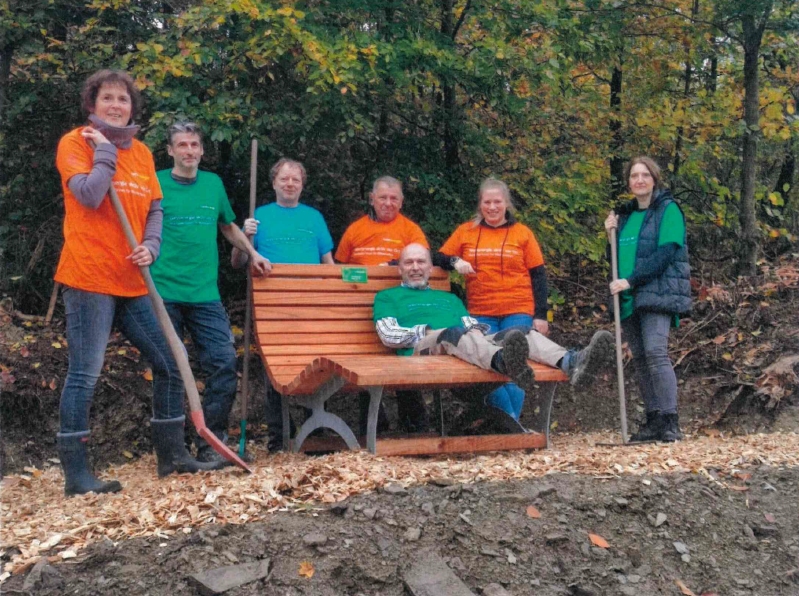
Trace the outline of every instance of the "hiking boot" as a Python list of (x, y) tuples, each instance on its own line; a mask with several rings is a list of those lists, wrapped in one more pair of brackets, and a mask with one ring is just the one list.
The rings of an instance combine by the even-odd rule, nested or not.
[(613, 348), (613, 336), (607, 330), (600, 330), (595, 333), (588, 345), (577, 353), (570, 353), (567, 374), (571, 385), (575, 387), (584, 387), (593, 380), (601, 365), (609, 361)]
[(492, 362), (492, 368), (496, 371), (507, 376), (527, 394), (533, 392), (535, 380), (534, 372), (528, 364), (529, 345), (524, 334), (518, 330), (512, 330), (505, 337), (502, 349), (496, 353)]
[(90, 492), (99, 493), (119, 492), (123, 486), (116, 480), (108, 481), (102, 481), (96, 478), (91, 470), (88, 459), (87, 447), (89, 431), (71, 433), (58, 433), (57, 437), (59, 458), (63, 469), (65, 481), (64, 491), (66, 496), (71, 496)]
[(662, 442), (674, 442), (682, 440), (684, 437), (679, 426), (679, 418), (677, 413), (662, 414), (663, 422), (663, 429), (659, 438)]
[(195, 473), (199, 471), (207, 471), (219, 469), (229, 462), (221, 458), (225, 462), (201, 462), (192, 457), (186, 448), (184, 437), (184, 430), (185, 416), (172, 419), (151, 419), (152, 440), (156, 454), (158, 476), (163, 477), (174, 472), (181, 473)]
[(636, 433), (629, 437), (629, 442), (640, 442), (660, 440), (662, 432), (664, 428), (664, 420), (659, 410), (646, 412), (646, 421), (640, 425)]

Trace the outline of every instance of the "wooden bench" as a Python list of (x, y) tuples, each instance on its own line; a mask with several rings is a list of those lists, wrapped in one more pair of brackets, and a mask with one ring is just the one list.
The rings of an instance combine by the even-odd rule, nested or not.
[[(275, 265), (267, 278), (253, 279), (253, 303), (256, 338), (269, 380), (282, 397), (284, 445), (290, 445), (288, 399), (311, 409), (311, 415), (298, 431), (292, 447), (297, 452), (311, 432), (322, 427), (333, 429), (352, 450), (360, 447), (355, 435), (342, 418), (325, 410), (325, 402), (340, 390), (352, 391), (367, 390), (370, 395), (366, 445), (371, 453), (381, 455), (465, 452), (548, 447), (550, 410), (557, 383), (568, 379), (559, 369), (533, 363), (537, 381), (550, 386), (539, 406), (542, 432), (529, 434), (393, 439), (376, 439), (378, 409), (384, 389), (423, 389), (448, 388), (484, 383), (496, 386), (508, 382), (505, 376), (474, 366), (450, 355), (417, 357), (398, 356), (381, 343), (374, 329), (372, 306), (376, 292), (399, 285), (400, 277), (395, 267), (366, 267), (367, 283), (343, 282), (341, 265)], [(429, 283), (435, 289), (450, 291), (448, 273), (435, 267)], [(527, 407), (534, 402), (528, 398)]]

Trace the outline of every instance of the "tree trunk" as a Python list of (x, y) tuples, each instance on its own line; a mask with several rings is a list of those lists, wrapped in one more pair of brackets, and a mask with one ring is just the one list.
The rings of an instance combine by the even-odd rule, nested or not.
[(762, 21), (758, 24), (753, 14), (744, 14), (741, 18), (743, 29), (744, 61), (744, 120), (746, 128), (743, 138), (741, 192), (739, 217), (741, 230), (739, 273), (750, 276), (756, 274), (756, 263), (759, 245), (756, 215), (755, 194), (757, 145), (759, 134), (759, 75), (758, 62), (763, 32), (771, 10), (770, 4)]
[[(454, 84), (445, 79), (442, 85), (443, 101), (442, 105), (443, 111), (443, 127), (444, 158), (447, 174), (453, 173), (459, 162), (458, 148), (456, 134), (456, 97)], [(440, 32), (449, 39), (453, 38), (454, 28), (453, 0), (442, 0), (441, 9), (441, 21)]]
[(611, 146), (610, 169), (612, 199), (617, 199), (626, 189), (626, 182), (624, 178), (624, 159), (622, 154), (624, 143), (622, 133), (621, 110), (622, 76), (621, 59), (618, 64), (613, 67), (610, 89), (610, 106), (611, 110), (609, 128), (611, 135)]
[[(686, 100), (689, 96), (693, 70), (691, 63), (690, 43), (686, 40), (685, 45), (685, 67), (683, 79), (684, 84), (683, 89), (683, 96)], [(681, 156), (684, 140), (684, 128), (681, 124), (677, 130), (673, 162), (673, 176), (677, 178), (681, 164)], [(699, 7), (699, 0), (694, 0), (692, 7), (692, 19), (696, 17)]]
[(10, 66), (13, 56), (13, 48), (10, 44), (0, 49), (0, 127), (4, 125), (5, 120), (5, 107), (7, 103), (7, 93), (10, 76)]

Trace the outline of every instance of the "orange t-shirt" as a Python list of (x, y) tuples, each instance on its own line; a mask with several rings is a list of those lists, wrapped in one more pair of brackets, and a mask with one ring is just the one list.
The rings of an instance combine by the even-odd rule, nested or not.
[[(80, 135), (82, 127), (65, 134), (59, 143), (56, 160), (56, 165), (61, 176), (65, 202), (64, 243), (54, 280), (67, 286), (91, 292), (124, 297), (145, 296), (147, 290), (138, 267), (125, 258), (132, 252), (126, 239), (121, 225), (107, 195), (96, 210), (83, 206), (69, 189), (68, 182), (75, 174), (89, 174), (92, 168), (94, 151)], [(152, 155), (144, 144), (134, 139), (129, 149), (117, 149), (116, 171), (112, 181), (138, 241), (142, 240), (151, 201), (162, 199), (162, 195), (155, 171)]]
[(503, 316), (520, 313), (534, 315), (535, 309), (529, 270), (545, 263), (538, 243), (532, 231), (520, 223), (495, 228), (485, 225), (476, 226), (470, 221), (459, 226), (439, 251), (449, 256), (457, 256), (469, 262), (476, 271), (476, 275), (466, 275), (467, 308), (472, 316)]
[(417, 243), (430, 248), (423, 232), (419, 226), (399, 213), (394, 220), (388, 223), (379, 222), (374, 220), (367, 215), (362, 217), (348, 227), (341, 240), (335, 254), (335, 259), (341, 263), (362, 265), (366, 266), (383, 264), (398, 258), (403, 248), (411, 243)]

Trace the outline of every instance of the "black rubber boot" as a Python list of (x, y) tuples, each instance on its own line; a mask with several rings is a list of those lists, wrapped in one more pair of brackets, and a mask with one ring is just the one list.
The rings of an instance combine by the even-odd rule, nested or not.
[(69, 496), (91, 492), (101, 493), (119, 492), (123, 486), (116, 480), (105, 482), (98, 479), (94, 476), (89, 465), (87, 447), (89, 431), (73, 433), (58, 433), (57, 438), (59, 455), (65, 479), (64, 495)]
[(528, 364), (529, 345), (525, 336), (521, 331), (511, 330), (505, 337), (502, 349), (496, 353), (492, 360), (492, 368), (496, 371), (507, 376), (527, 394), (533, 392), (535, 381), (534, 372)]
[(199, 471), (207, 471), (219, 469), (226, 465), (226, 461), (214, 462), (199, 462), (192, 457), (185, 446), (184, 433), (185, 416), (172, 419), (151, 419), (152, 439), (157, 458), (157, 471), (160, 478), (175, 472), (180, 473), (195, 473)]
[(660, 440), (664, 427), (664, 420), (659, 410), (646, 412), (646, 421), (640, 425), (638, 431), (629, 438), (629, 442), (639, 442)]
[(610, 360), (614, 342), (613, 337), (607, 330), (600, 330), (595, 333), (587, 346), (575, 354), (572, 354), (567, 373), (571, 385), (577, 387), (584, 387), (592, 381), (602, 364)]
[(669, 414), (663, 414), (663, 429), (660, 438), (661, 441), (666, 442), (674, 442), (682, 440), (684, 437), (679, 426), (679, 418), (677, 413), (673, 413)]

